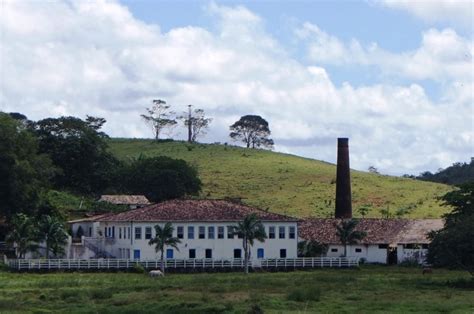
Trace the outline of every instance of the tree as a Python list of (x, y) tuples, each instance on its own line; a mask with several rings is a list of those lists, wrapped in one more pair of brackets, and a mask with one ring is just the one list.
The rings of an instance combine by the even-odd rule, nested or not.
[(209, 125), (212, 121), (212, 118), (206, 118), (205, 114), (203, 109), (194, 109), (192, 112), (191, 105), (189, 105), (189, 110), (187, 114), (182, 116), (178, 117), (178, 119), (182, 120), (184, 124), (188, 130), (188, 143), (195, 143), (198, 137), (206, 134), (206, 131)]
[(301, 257), (317, 257), (326, 254), (328, 249), (328, 245), (319, 243), (318, 241), (312, 240), (310, 241), (300, 241), (298, 244), (298, 256)]
[(51, 160), (48, 155), (39, 153), (38, 142), (34, 136), (21, 121), (13, 119), (10, 115), (0, 112), (0, 218), (4, 218), (8, 222), (16, 213), (33, 213), (38, 206), (41, 194), (43, 190), (49, 187), (49, 180), (55, 175), (57, 170), (52, 164)]
[(110, 186), (115, 180), (115, 171), (120, 167), (120, 162), (108, 151), (107, 136), (104, 132), (99, 132), (100, 127), (105, 123), (105, 119), (92, 117), (88, 116), (86, 121), (73, 117), (48, 118), (39, 121), (34, 124), (34, 129), (39, 141), (39, 152), (48, 154), (51, 158), (55, 166), (62, 170), (54, 178), (54, 184), (57, 189), (69, 189), (80, 193), (93, 194), (97, 195)]
[(160, 135), (164, 129), (169, 128), (177, 124), (176, 120), (172, 118), (174, 112), (170, 110), (170, 105), (167, 105), (165, 101), (158, 99), (152, 101), (153, 103), (152, 107), (146, 108), (147, 114), (142, 114), (141, 116), (143, 119), (153, 130), (155, 139), (158, 140)]
[(249, 270), (250, 249), (253, 245), (255, 240), (262, 242), (264, 242), (267, 237), (264, 227), (262, 223), (258, 218), (257, 213), (253, 213), (246, 216), (243, 221), (239, 222), (236, 226), (233, 227), (233, 234), (237, 234), (242, 239), (244, 254), (244, 261), (245, 273), (248, 274)]
[(68, 235), (64, 227), (63, 222), (54, 216), (44, 215), (40, 217), (38, 225), (38, 234), (37, 241), (44, 241), (46, 246), (45, 249), (46, 253), (46, 257), (48, 260), (51, 252), (55, 256), (59, 255), (64, 254), (64, 247), (67, 242)]
[(446, 194), (441, 198), (443, 205), (453, 207), (452, 211), (444, 215), (444, 227), (440, 230), (431, 232), (429, 235), (431, 241), (428, 252), (428, 261), (436, 266), (445, 267), (461, 268), (467, 271), (474, 276), (474, 201), (474, 182), (467, 184), (461, 185), (459, 189)]
[(178, 238), (173, 236), (173, 232), (174, 228), (170, 222), (168, 222), (162, 227), (159, 225), (155, 225), (154, 227), (156, 234), (154, 238), (150, 239), (149, 245), (155, 245), (155, 253), (161, 252), (160, 263), (160, 267), (163, 274), (165, 273), (164, 256), (164, 252), (165, 246), (169, 246), (174, 248), (179, 251), (178, 245), (182, 241)]
[(247, 148), (252, 147), (252, 148), (259, 147), (267, 147), (271, 148), (274, 144), (273, 139), (267, 138), (271, 135), (268, 122), (260, 116), (256, 115), (247, 115), (242, 117), (236, 122), (230, 126), (230, 137), (234, 140), (239, 140), (245, 143)]
[(11, 227), (11, 231), (7, 234), (6, 241), (11, 244), (15, 245), (17, 256), (17, 258), (24, 258), (26, 253), (30, 251), (36, 251), (38, 247), (35, 240), (36, 238), (36, 227), (33, 219), (24, 214), (20, 213), (15, 215), (12, 219), (10, 227)]
[(355, 230), (356, 226), (358, 225), (358, 221), (354, 219), (344, 219), (340, 223), (336, 225), (336, 233), (339, 239), (344, 246), (344, 257), (348, 256), (347, 255), (347, 245), (351, 245), (356, 244), (364, 238), (366, 237), (366, 233), (363, 231), (359, 231)]
[(379, 174), (379, 173), (378, 169), (374, 166), (370, 166), (369, 165), (368, 170), (370, 173)]
[(165, 200), (177, 198), (187, 195), (196, 195), (201, 189), (202, 184), (198, 176), (196, 169), (187, 164), (184, 160), (173, 159), (168, 157), (161, 156), (152, 158), (140, 158), (134, 161), (129, 165), (125, 166), (122, 175), (125, 185), (124, 190), (132, 194), (144, 194), (151, 202), (159, 202)]

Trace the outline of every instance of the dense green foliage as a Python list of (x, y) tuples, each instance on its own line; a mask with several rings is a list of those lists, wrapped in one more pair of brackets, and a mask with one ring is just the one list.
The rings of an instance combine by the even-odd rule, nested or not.
[(56, 169), (52, 166), (51, 161), (47, 155), (38, 153), (38, 143), (36, 139), (33, 135), (20, 120), (16, 120), (12, 118), (7, 114), (0, 112), (0, 217), (9, 220), (17, 213), (34, 213), (40, 204), (42, 191), (48, 187), (48, 181), (55, 173)]
[(58, 189), (68, 189), (79, 193), (99, 195), (108, 187), (110, 186), (116, 177), (114, 175), (119, 166), (119, 162), (115, 158), (107, 149), (106, 135), (98, 131), (105, 121), (98, 118), (90, 117), (85, 121), (75, 117), (62, 117), (58, 118), (47, 118), (34, 123), (34, 130), (39, 142), (39, 148), (41, 153), (48, 154), (53, 161), (54, 165), (62, 170), (53, 178), (54, 186)]
[(252, 273), (247, 276), (241, 273), (189, 274), (169, 274), (163, 278), (150, 278), (145, 274), (123, 273), (58, 273), (43, 274), (27, 273), (23, 274), (0, 272), (0, 312), (30, 313), (34, 312), (91, 313), (246, 313), (251, 309), (257, 314), (259, 309), (267, 313), (312, 313), (316, 312), (339, 313), (395, 312), (400, 313), (416, 312), (431, 313), (471, 313), (474, 308), (474, 290), (454, 287), (468, 279), (467, 274), (459, 271), (435, 270), (432, 275), (423, 276), (420, 268), (384, 267), (373, 267), (363, 266), (360, 270), (350, 269), (326, 269), (311, 271)]
[(453, 211), (445, 215), (445, 224), (444, 228), (436, 232), (432, 232), (430, 236), (432, 240), (429, 247), (428, 260), (438, 266), (462, 268), (468, 271), (474, 276), (474, 183), (470, 183), (461, 186), (459, 190), (453, 191), (448, 193), (442, 198), (445, 204), (452, 207)]
[(326, 255), (328, 249), (328, 245), (326, 244), (322, 244), (314, 240), (310, 240), (312, 241), (302, 241), (298, 242), (298, 257), (318, 257)]
[(432, 173), (428, 171), (422, 173), (418, 176), (416, 178), (421, 180), (441, 183), (453, 185), (458, 185), (467, 183), (474, 182), (474, 158), (472, 158), (470, 163), (463, 162), (465, 163), (458, 162), (449, 167), (442, 169), (435, 173)]
[[(190, 144), (182, 142), (157, 142), (152, 140), (110, 139), (110, 149), (119, 159), (126, 160), (142, 155), (147, 157), (162, 156), (185, 160), (199, 170), (199, 176), (203, 183), (201, 196), (212, 198), (240, 198), (247, 204), (280, 213), (301, 217), (309, 216), (318, 217), (334, 217), (334, 207), (336, 167), (332, 164), (311, 159), (264, 150), (250, 149), (226, 145), (210, 144)], [(403, 217), (420, 218), (436, 218), (449, 211), (447, 207), (441, 206), (437, 198), (452, 190), (452, 186), (403, 178), (380, 175), (351, 170), (353, 207), (355, 215), (361, 217), (358, 208), (367, 205), (368, 209), (366, 217), (381, 217), (380, 208), (389, 208), (393, 212), (403, 209)]]
[(201, 190), (201, 182), (198, 177), (197, 170), (189, 165), (183, 160), (178, 160), (167, 157), (154, 157), (152, 158), (139, 158), (133, 161), (124, 168), (121, 179), (124, 185), (124, 191), (134, 194), (141, 194), (146, 196), (150, 201), (155, 202), (181, 197), (187, 195), (195, 195)]

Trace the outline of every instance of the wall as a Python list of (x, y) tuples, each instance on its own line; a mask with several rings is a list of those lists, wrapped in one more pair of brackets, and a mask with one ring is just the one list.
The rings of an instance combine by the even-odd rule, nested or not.
[[(223, 223), (198, 222), (194, 223), (173, 223), (174, 231), (173, 236), (177, 237), (177, 226), (184, 226), (184, 237), (178, 246), (179, 250), (174, 249), (173, 253), (173, 257), (179, 259), (189, 259), (189, 249), (196, 249), (196, 258), (205, 258), (205, 249), (212, 249), (212, 259), (228, 259), (234, 257), (234, 249), (242, 249), (242, 239), (238, 239), (236, 235), (233, 239), (227, 239), (227, 226), (231, 225), (235, 225), (235, 222)], [(149, 239), (145, 239), (145, 227), (152, 227), (152, 238), (155, 234), (153, 226), (157, 223), (101, 223), (101, 229), (104, 235), (105, 227), (115, 227), (115, 237), (112, 239), (107, 239), (108, 244), (104, 248), (116, 257), (128, 258), (128, 250), (130, 250), (130, 258), (133, 258), (133, 250), (140, 250), (140, 259), (153, 259), (161, 257), (155, 251), (155, 247), (148, 244)], [(267, 239), (263, 242), (255, 241), (251, 251), (251, 258), (257, 258), (257, 251), (260, 247), (264, 249), (264, 258), (280, 258), (280, 249), (286, 249), (287, 253), (287, 258), (293, 258), (297, 257), (297, 224), (292, 222), (272, 223), (263, 222), (268, 236), (270, 226), (275, 226), (276, 234), (276, 239)], [(135, 239), (135, 227), (142, 227), (142, 239)], [(295, 239), (289, 239), (289, 226), (295, 227), (296, 232)], [(278, 229), (281, 226), (285, 227), (285, 239), (279, 239)], [(188, 239), (188, 226), (194, 226), (194, 239)], [(214, 239), (208, 239), (208, 226), (214, 226)], [(224, 227), (224, 239), (217, 239), (219, 226)], [(205, 227), (205, 239), (199, 239), (199, 227)], [(130, 239), (128, 236), (128, 227), (131, 231)], [(122, 228), (122, 236), (120, 239), (120, 228)], [(124, 228), (126, 231), (125, 239), (123, 232)], [(244, 254), (242, 250), (242, 258)]]
[[(387, 263), (387, 249), (383, 249), (379, 248), (378, 244), (376, 245), (367, 245), (362, 244), (358, 245), (347, 245), (347, 256), (350, 257), (364, 258), (367, 263)], [(325, 256), (332, 257), (339, 257), (343, 256), (344, 252), (344, 245), (329, 245), (327, 255)], [(360, 249), (362, 252), (356, 252), (356, 249)], [(337, 252), (332, 252), (333, 249), (337, 250)]]

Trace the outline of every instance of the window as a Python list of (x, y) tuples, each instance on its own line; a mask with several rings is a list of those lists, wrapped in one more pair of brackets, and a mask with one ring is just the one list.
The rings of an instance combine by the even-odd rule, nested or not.
[(287, 256), (287, 254), (286, 249), (280, 249), (280, 258), (286, 258)]
[(146, 227), (145, 230), (145, 239), (151, 239), (152, 237), (152, 228), (150, 227)]
[(194, 226), (188, 226), (188, 239), (194, 239)]
[(218, 229), (218, 239), (223, 239), (224, 237), (224, 228), (223, 226), (219, 226)]
[(92, 237), (92, 227), (89, 227), (89, 237)]
[(208, 239), (214, 239), (215, 235), (214, 236), (215, 228), (214, 226), (209, 226), (208, 229)]
[(388, 245), (386, 244), (379, 244), (378, 247), (380, 249), (387, 249), (388, 247)]
[(427, 244), (422, 244), (422, 249), (428, 249), (429, 247), (429, 245)]
[(113, 226), (112, 229), (112, 238), (115, 238), (115, 226)]
[(200, 226), (199, 229), (199, 239), (205, 239), (205, 228), (204, 226)]
[(331, 252), (338, 252), (338, 249), (336, 248), (331, 248)]
[(142, 228), (140, 227), (135, 227), (135, 239), (141, 239)]
[(264, 250), (263, 248), (259, 248), (257, 251), (257, 258), (259, 259), (263, 259), (264, 257)]
[(131, 237), (131, 227), (128, 227), (128, 239), (132, 238)]
[(275, 237), (275, 228), (274, 226), (270, 226), (269, 229), (269, 239), (274, 239)]
[(296, 235), (296, 228), (294, 226), (290, 226), (289, 229), (289, 239), (295, 239)]
[(177, 238), (182, 239), (184, 238), (184, 227), (182, 226), (178, 226), (177, 229)]
[(242, 257), (241, 250), (242, 249), (234, 249), (234, 258), (237, 259)]
[(196, 250), (194, 249), (189, 249), (189, 258), (192, 259), (196, 258)]
[(212, 249), (206, 249), (205, 252), (205, 258), (207, 259), (211, 259), (212, 257)]
[(174, 253), (173, 249), (167, 249), (166, 252), (166, 258), (169, 259), (173, 259)]
[(284, 226), (280, 226), (279, 229), (279, 237), (280, 239), (284, 239), (285, 237), (285, 228)]
[(233, 234), (234, 228), (233, 226), (228, 226), (227, 229), (227, 238), (229, 239), (233, 239), (234, 237), (234, 232)]
[(119, 227), (119, 239), (123, 238), (122, 237), (122, 229), (123, 228)]
[(356, 248), (355, 251), (357, 253), (361, 253), (362, 251), (362, 249), (360, 248)]

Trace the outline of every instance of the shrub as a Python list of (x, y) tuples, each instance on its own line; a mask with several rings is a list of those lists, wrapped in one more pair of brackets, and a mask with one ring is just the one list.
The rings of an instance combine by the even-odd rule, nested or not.
[(146, 273), (146, 271), (144, 267), (140, 264), (139, 263), (135, 263), (132, 269), (134, 270), (132, 271), (136, 273), (140, 273), (142, 274)]
[(312, 288), (308, 287), (307, 289), (298, 288), (288, 293), (287, 298), (288, 300), (293, 301), (299, 302), (312, 301), (316, 301), (316, 302), (320, 301), (321, 291), (317, 288)]
[(111, 291), (103, 289), (94, 289), (89, 292), (91, 300), (92, 299), (107, 299), (111, 298), (113, 294)]

